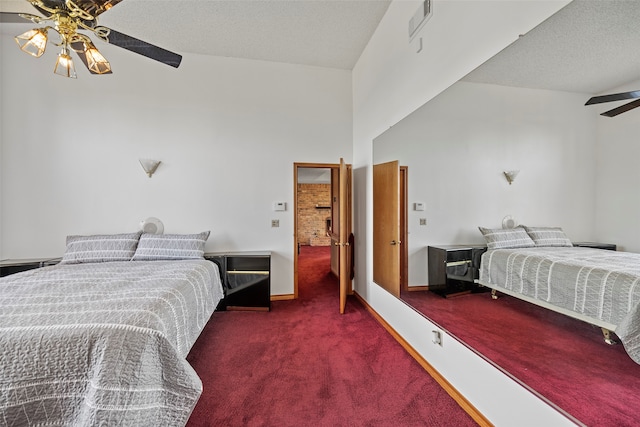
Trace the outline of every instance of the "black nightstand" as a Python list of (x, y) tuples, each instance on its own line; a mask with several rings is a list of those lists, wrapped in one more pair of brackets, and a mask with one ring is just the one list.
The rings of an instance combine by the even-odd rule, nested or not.
[(573, 246), (578, 247), (582, 247), (599, 249), (616, 251), (617, 249), (617, 245), (615, 244), (602, 243), (594, 242), (572, 242)]
[(61, 258), (36, 258), (34, 259), (8, 259), (0, 261), (0, 277), (2, 277), (24, 271), (56, 264), (60, 262)]
[(235, 253), (205, 253), (204, 258), (214, 262), (219, 266), (222, 278), (225, 296), (216, 310), (237, 310), (270, 311), (270, 252), (237, 252)]
[(485, 291), (485, 288), (479, 288), (474, 282), (478, 275), (478, 270), (474, 264), (473, 260), (481, 255), (486, 250), (486, 246), (482, 245), (443, 245), (439, 246), (428, 246), (428, 268), (429, 290), (434, 292), (444, 297), (449, 297), (474, 292)]

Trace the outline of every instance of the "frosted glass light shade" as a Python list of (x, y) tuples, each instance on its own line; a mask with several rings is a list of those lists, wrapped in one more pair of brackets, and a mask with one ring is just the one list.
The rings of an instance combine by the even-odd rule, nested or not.
[(67, 49), (63, 48), (62, 52), (58, 56), (54, 70), (54, 73), (65, 77), (72, 78), (77, 78), (74, 64), (72, 59), (69, 55)]
[(35, 57), (41, 57), (45, 51), (47, 40), (47, 29), (32, 29), (14, 38), (21, 50)]
[(110, 64), (107, 60), (98, 50), (93, 44), (88, 44), (86, 52), (85, 51), (87, 62), (88, 68), (92, 71), (97, 74), (103, 74), (111, 72)]
[(512, 184), (519, 172), (519, 170), (512, 170), (508, 171), (505, 171), (503, 172), (505, 177), (510, 185)]
[(155, 172), (161, 162), (156, 160), (150, 159), (144, 159), (140, 158), (139, 161), (144, 170), (147, 174), (150, 179)]

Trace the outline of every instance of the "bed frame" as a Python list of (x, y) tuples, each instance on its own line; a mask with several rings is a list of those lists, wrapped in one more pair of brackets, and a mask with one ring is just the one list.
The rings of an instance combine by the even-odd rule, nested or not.
[(491, 289), (491, 295), (492, 299), (498, 299), (497, 291), (513, 297), (530, 303), (587, 323), (600, 327), (603, 334), (603, 338), (606, 343), (610, 345), (614, 345), (619, 343), (619, 341), (615, 339), (613, 334), (616, 329), (616, 325), (597, 319), (560, 307), (556, 306), (545, 301), (537, 299), (506, 289), (475, 279), (474, 282), (477, 284)]

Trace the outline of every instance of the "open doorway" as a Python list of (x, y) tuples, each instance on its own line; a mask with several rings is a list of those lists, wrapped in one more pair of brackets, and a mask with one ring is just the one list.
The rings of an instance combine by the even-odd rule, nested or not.
[(309, 288), (321, 286), (336, 288), (337, 284), (337, 272), (332, 270), (332, 241), (331, 234), (333, 230), (332, 197), (332, 165), (296, 166), (295, 214), (296, 218), (296, 228), (295, 232), (297, 251), (296, 297), (306, 298), (319, 290)]
[[(352, 289), (354, 250), (352, 228), (352, 178), (351, 167), (341, 158), (338, 164), (303, 163), (294, 163), (294, 298), (299, 298), (300, 284), (304, 278), (304, 286), (309, 287), (311, 297), (321, 290), (335, 292), (339, 302), (339, 309), (341, 314), (345, 312), (347, 296), (353, 293)], [(299, 268), (308, 268), (306, 263), (299, 262), (301, 258), (308, 261), (307, 255), (318, 255), (313, 262), (314, 275), (303, 276)], [(320, 195), (305, 202), (306, 195), (301, 191), (309, 185), (320, 184), (325, 188), (317, 189)], [(303, 225), (309, 217), (311, 224), (308, 228)], [(330, 187), (329, 199), (326, 191)]]

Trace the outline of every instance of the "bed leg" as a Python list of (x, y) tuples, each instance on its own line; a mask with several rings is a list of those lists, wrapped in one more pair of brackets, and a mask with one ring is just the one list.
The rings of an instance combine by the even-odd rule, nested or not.
[(614, 345), (618, 343), (618, 341), (613, 338), (612, 335), (611, 331), (605, 328), (601, 328), (604, 338), (604, 340), (607, 344), (612, 345)]
[(498, 299), (497, 291), (496, 289), (492, 289), (491, 292), (491, 298), (494, 299)]

